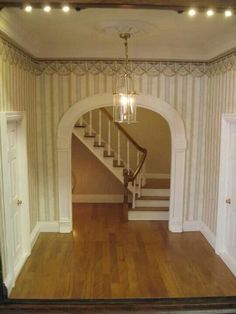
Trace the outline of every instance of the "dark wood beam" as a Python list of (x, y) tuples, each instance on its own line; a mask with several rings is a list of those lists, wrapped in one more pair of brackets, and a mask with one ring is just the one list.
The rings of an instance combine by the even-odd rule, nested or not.
[(40, 8), (46, 3), (50, 3), (52, 7), (56, 8), (60, 8), (62, 4), (67, 3), (76, 9), (95, 8), (137, 8), (171, 10), (179, 11), (184, 11), (190, 7), (195, 7), (201, 10), (211, 7), (220, 12), (227, 8), (231, 8), (236, 10), (236, 0), (168, 0), (126, 0), (128, 1), (120, 0), (79, 0), (81, 1), (73, 0), (47, 0), (49, 1), (41, 0), (7, 0), (3, 1), (0, 0), (0, 8), (9, 7), (23, 7), (26, 3), (30, 3), (36, 8)]

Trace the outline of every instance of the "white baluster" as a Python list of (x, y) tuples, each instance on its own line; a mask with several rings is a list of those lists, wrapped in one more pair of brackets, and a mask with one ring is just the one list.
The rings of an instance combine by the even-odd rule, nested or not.
[(145, 176), (146, 172), (146, 162), (144, 162), (142, 169), (142, 176), (141, 185), (142, 187), (145, 186), (146, 182), (146, 174)]
[(137, 167), (139, 164), (140, 156), (140, 152), (138, 150), (137, 152)]
[(127, 141), (127, 168), (128, 172), (130, 168), (130, 143), (131, 142)]
[(111, 153), (111, 122), (112, 121), (108, 120), (108, 154), (110, 157)]
[(120, 148), (120, 132), (118, 129), (118, 165), (119, 167), (121, 163)]
[(99, 128), (98, 141), (98, 145), (101, 146), (101, 135), (102, 123), (101, 114), (101, 110), (99, 110)]
[(92, 111), (90, 111), (89, 114), (89, 134), (91, 137), (92, 133)]
[(138, 196), (140, 199), (141, 195), (141, 185), (142, 179), (141, 181), (142, 177), (140, 173), (138, 176)]
[(133, 191), (132, 198), (132, 208), (135, 208), (135, 204), (136, 194), (136, 180), (135, 178), (133, 185), (133, 189), (132, 193)]

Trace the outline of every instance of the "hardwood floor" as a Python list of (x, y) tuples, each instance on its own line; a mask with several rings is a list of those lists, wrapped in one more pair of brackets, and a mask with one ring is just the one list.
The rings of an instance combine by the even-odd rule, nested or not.
[(131, 298), (217, 296), (236, 295), (236, 279), (212, 249), (200, 232), (188, 232), (180, 234), (169, 233), (167, 222), (149, 222), (131, 221), (124, 224), (121, 220), (121, 214), (120, 205), (83, 204), (79, 206), (74, 204), (73, 215), (74, 226), (72, 234), (45, 233), (40, 235), (21, 273), (11, 294), (10, 298), (86, 298), (92, 299), (101, 298)]

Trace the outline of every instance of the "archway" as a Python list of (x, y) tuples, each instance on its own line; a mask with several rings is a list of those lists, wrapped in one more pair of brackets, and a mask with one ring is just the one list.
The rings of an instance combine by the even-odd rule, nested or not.
[[(113, 94), (99, 94), (83, 99), (72, 105), (62, 118), (58, 126), (57, 141), (58, 171), (59, 222), (60, 232), (72, 232), (72, 208), (71, 185), (71, 137), (73, 128), (79, 117), (89, 111), (102, 107), (112, 106)], [(186, 138), (184, 124), (179, 114), (170, 104), (158, 98), (143, 94), (137, 96), (138, 106), (151, 110), (159, 114), (165, 118), (169, 124), (171, 135), (171, 184), (170, 205), (169, 230), (173, 232), (182, 232), (183, 228), (183, 207), (185, 168)]]

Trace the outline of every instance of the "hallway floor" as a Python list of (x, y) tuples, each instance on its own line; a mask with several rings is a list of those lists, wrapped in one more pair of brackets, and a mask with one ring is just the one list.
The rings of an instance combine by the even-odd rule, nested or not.
[(167, 222), (135, 222), (121, 223), (121, 205), (99, 204), (74, 204), (73, 213), (74, 228), (72, 234), (41, 233), (21, 273), (11, 294), (10, 298), (132, 298), (155, 297), (179, 297), (236, 295), (236, 279), (213, 250), (200, 232), (188, 232), (179, 234), (169, 233)]

